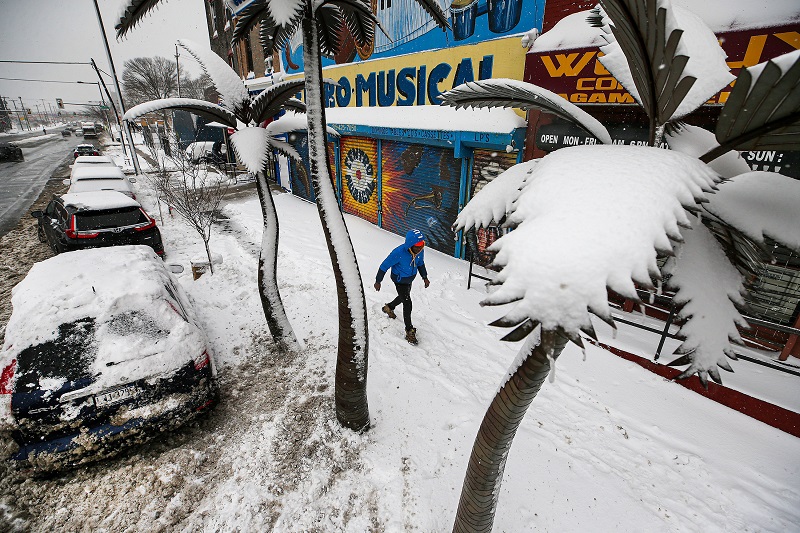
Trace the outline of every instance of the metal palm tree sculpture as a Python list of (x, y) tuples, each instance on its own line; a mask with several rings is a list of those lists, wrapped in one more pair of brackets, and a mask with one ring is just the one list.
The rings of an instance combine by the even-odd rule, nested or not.
[[(353, 246), (336, 198), (326, 150), (327, 133), (321, 59), (323, 54), (335, 53), (341, 45), (345, 27), (360, 47), (373, 38), (377, 21), (367, 0), (255, 0), (242, 12), (235, 31), (241, 36), (256, 24), (260, 25), (261, 43), (267, 56), (284, 47), (296, 31), (302, 30), (305, 90), (308, 124), (310, 174), (317, 201), (317, 206), (330, 256), (337, 289), (339, 324), (339, 335), (335, 386), (336, 418), (346, 427), (356, 430), (368, 430), (370, 422), (366, 391), (368, 364), (368, 326), (365, 295)], [(160, 0), (130, 0), (116, 28), (118, 36), (124, 35), (149, 11), (158, 4)], [(442, 29), (448, 27), (447, 19), (435, 0), (416, 0)]]
[[(506, 461), (515, 434), (527, 410), (569, 340), (583, 348), (581, 333), (596, 341), (589, 312), (615, 328), (607, 301), (607, 288), (636, 301), (640, 300), (633, 282), (653, 291), (661, 279), (655, 253), (668, 254), (669, 285), (677, 290), (674, 301), (683, 305), (680, 314), (685, 320), (678, 333), (683, 339), (673, 366), (690, 365), (677, 379), (697, 375), (704, 386), (709, 378), (721, 383), (720, 369), (733, 371), (726, 358), (737, 359), (730, 342), (741, 342), (737, 326), (747, 326), (736, 308), (743, 305), (741, 276), (708, 229), (692, 214), (705, 208), (726, 224), (763, 243), (765, 235), (795, 250), (800, 250), (795, 228), (800, 226), (796, 209), (785, 209), (785, 198), (800, 195), (797, 180), (770, 173), (743, 174), (725, 183), (707, 163), (733, 149), (786, 149), (800, 145), (800, 50), (751, 69), (743, 69), (721, 114), (715, 136), (719, 145), (698, 159), (681, 153), (646, 147), (610, 146), (608, 133), (596, 120), (549, 90), (514, 80), (489, 80), (464, 84), (443, 95), (443, 104), (458, 107), (508, 107), (543, 110), (576, 123), (599, 139), (603, 145), (562, 148), (540, 160), (517, 165), (480, 190), (459, 215), (453, 229), (470, 229), (501, 223), (515, 230), (495, 242), (498, 287), (481, 305), (515, 305), (491, 326), (514, 329), (501, 340), (514, 342), (525, 340), (507, 376), (485, 414), (470, 456), (454, 526), (456, 532), (491, 531)], [(589, 20), (608, 34), (603, 64), (628, 90), (649, 116), (651, 145), (657, 141), (665, 125), (694, 110), (732, 80), (719, 50), (704, 50), (718, 55), (717, 69), (684, 72), (692, 54), (683, 45), (668, 0), (600, 0), (601, 8)], [(753, 185), (765, 193), (758, 199), (770, 206), (758, 221), (744, 222), (715, 207), (721, 197), (743, 198)], [(692, 273), (701, 268), (714, 273), (713, 279), (700, 280)], [(705, 49), (716, 47), (716, 37), (707, 30)], [(625, 239), (609, 238), (625, 232)], [(613, 211), (601, 208), (606, 201)]]
[(212, 80), (223, 100), (220, 106), (206, 101), (184, 98), (162, 99), (144, 103), (134, 107), (125, 114), (125, 120), (132, 120), (150, 112), (171, 109), (184, 110), (237, 130), (230, 138), (239, 159), (257, 178), (256, 182), (263, 216), (263, 237), (258, 262), (258, 274), (259, 292), (267, 323), (274, 340), (281, 349), (297, 350), (299, 345), (285, 312), (277, 283), (278, 218), (264, 169), (272, 149), (299, 160), (299, 156), (292, 146), (275, 138), (274, 134), (281, 133), (279, 121), (272, 123), (268, 129), (254, 126), (274, 116), (282, 109), (304, 111), (305, 105), (292, 97), (301, 90), (303, 84), (301, 80), (276, 84), (255, 97), (251, 97), (237, 75), (221, 58), (210, 52), (204, 52), (197, 46), (185, 40), (179, 42), (200, 64)]

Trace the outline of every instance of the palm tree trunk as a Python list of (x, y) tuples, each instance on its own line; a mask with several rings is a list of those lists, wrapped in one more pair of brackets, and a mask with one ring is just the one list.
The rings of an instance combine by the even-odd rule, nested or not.
[(530, 353), (495, 395), (485, 415), (479, 430), (471, 453), (454, 524), (453, 532), (491, 532), (506, 460), (515, 434), (529, 406), (539, 391), (550, 370), (550, 359), (555, 360), (566, 346), (567, 338), (557, 331), (541, 331), (541, 339), (535, 332), (529, 336), (519, 355)]
[(310, 174), (316, 197), (316, 202), (332, 264), (337, 290), (338, 303), (339, 335), (335, 385), (336, 416), (343, 426), (358, 431), (367, 429), (370, 424), (366, 390), (368, 362), (368, 328), (365, 296), (354, 249), (334, 192), (327, 154), (327, 132), (324, 109), (321, 57), (319, 38), (310, 0), (302, 23), (304, 70), (308, 126)]
[(277, 256), (279, 233), (279, 225), (276, 210), (266, 177), (266, 173), (262, 171), (257, 174), (256, 182), (263, 218), (262, 242), (258, 262), (258, 281), (259, 293), (267, 324), (271, 334), (279, 349), (286, 351), (299, 351), (299, 344), (284, 309), (277, 282)]

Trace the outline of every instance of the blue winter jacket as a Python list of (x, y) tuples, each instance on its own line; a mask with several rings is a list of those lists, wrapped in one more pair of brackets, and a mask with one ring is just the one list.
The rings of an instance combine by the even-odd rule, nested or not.
[(380, 265), (376, 278), (376, 282), (380, 283), (383, 279), (387, 271), (391, 268), (391, 273), (390, 277), (395, 283), (402, 284), (410, 284), (416, 276), (418, 270), (421, 274), (424, 280), (427, 278), (427, 271), (424, 262), (424, 249), (414, 257), (409, 249), (418, 242), (424, 240), (423, 234), (418, 230), (410, 230), (407, 234), (404, 244), (396, 247)]

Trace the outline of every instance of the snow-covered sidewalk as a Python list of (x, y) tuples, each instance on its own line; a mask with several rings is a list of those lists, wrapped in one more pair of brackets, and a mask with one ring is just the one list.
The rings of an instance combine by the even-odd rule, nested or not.
[[(57, 480), (1, 484), (5, 508), (14, 516), (30, 516), (22, 524), (36, 530), (91, 529), (133, 530), (354, 531), (450, 531), (472, 443), (486, 408), (515, 355), (515, 346), (497, 342), (502, 333), (484, 325), (501, 315), (501, 310), (479, 307), (484, 289), (466, 290), (467, 264), (429, 249), (425, 254), (432, 287), (413, 286), (414, 320), (421, 344), (413, 348), (404, 341), (402, 320), (389, 320), (379, 308), (395, 294), (389, 285), (377, 294), (371, 287), (379, 263), (402, 239), (358, 218), (346, 216), (367, 291), (370, 337), (368, 390), (373, 428), (362, 436), (339, 428), (332, 409), (337, 330), (335, 286), (315, 206), (286, 193), (275, 196), (281, 227), (278, 277), (289, 318), (307, 350), (298, 356), (284, 358), (273, 355), (256, 288), (256, 266), (262, 219), (255, 196), (226, 205), (227, 222), (212, 235), (211, 248), (225, 258), (214, 274), (192, 281), (189, 261), (204, 254), (200, 240), (177, 218), (160, 223), (169, 259), (188, 268), (180, 278), (204, 321), (219, 364), (224, 398), (210, 418), (124, 458), (90, 467)], [(554, 382), (546, 383), (519, 429), (506, 467), (494, 531), (800, 531), (800, 440), (715, 403), (598, 348), (587, 345), (586, 355), (570, 344), (557, 363)], [(650, 345), (634, 330), (620, 341)], [(142, 195), (147, 211), (158, 214), (151, 197)]]

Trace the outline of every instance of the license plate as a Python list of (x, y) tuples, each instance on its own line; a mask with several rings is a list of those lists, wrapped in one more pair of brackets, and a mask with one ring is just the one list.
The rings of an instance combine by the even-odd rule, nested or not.
[(132, 385), (123, 387), (99, 394), (95, 395), (95, 405), (99, 407), (111, 405), (118, 403), (137, 396), (141, 391), (135, 386)]

